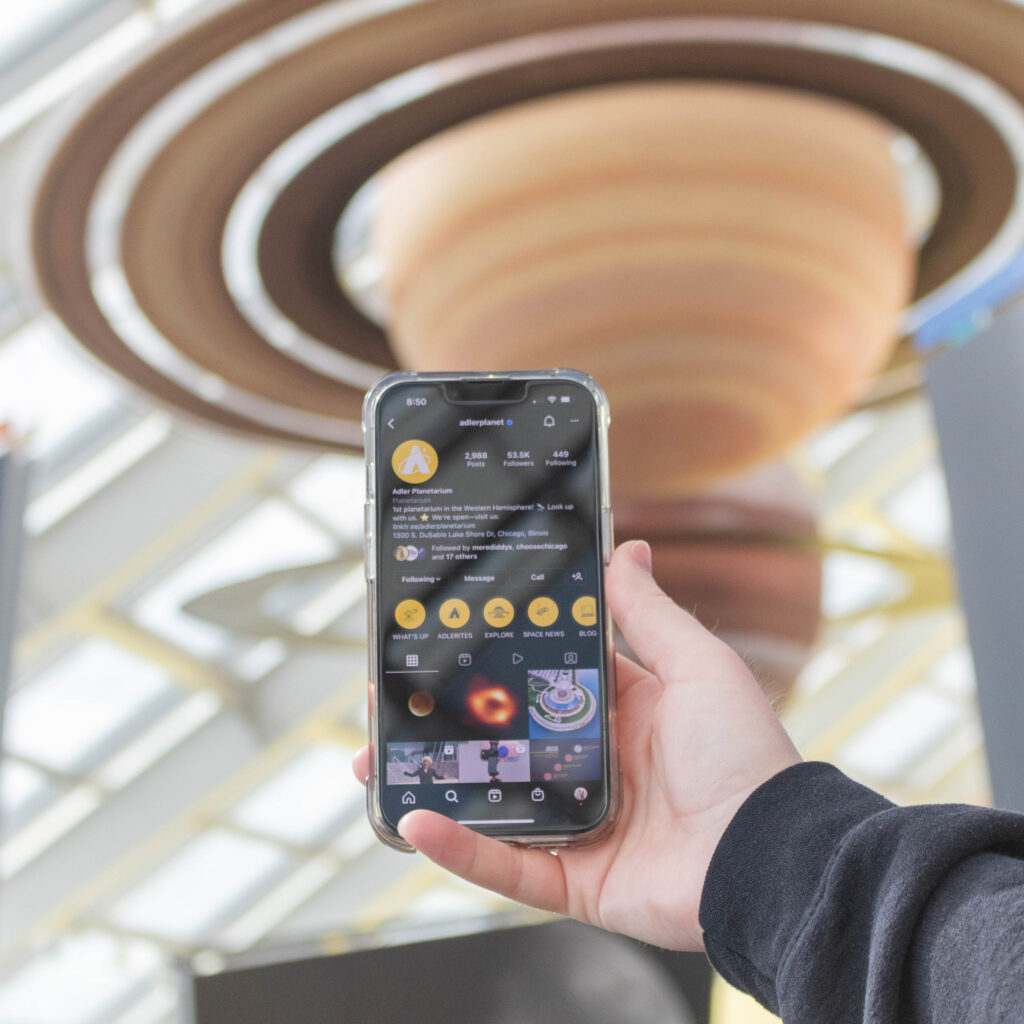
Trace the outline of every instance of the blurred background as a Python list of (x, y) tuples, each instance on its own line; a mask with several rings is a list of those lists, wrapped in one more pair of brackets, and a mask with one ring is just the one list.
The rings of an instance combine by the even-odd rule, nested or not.
[[(365, 740), (366, 674), (360, 407), (363, 391), (386, 370), (570, 365), (591, 372), (610, 394), (616, 538), (648, 537), (659, 582), (747, 659), (806, 758), (825, 759), (898, 802), (961, 801), (1024, 808), (1021, 761), (1024, 559), (1019, 549), (1024, 423), (1024, 6), (1010, 0), (819, 3), (812, 0), (354, 1), (42, 0), (0, 11), (0, 699), (4, 696), (0, 831), (0, 1021), (23, 1024), (248, 1020), (408, 1020), (450, 1019), (485, 1009), (494, 1021), (547, 1018), (509, 979), (531, 979), (559, 1017), (741, 1023), (772, 1019), (747, 999), (711, 982), (702, 958), (661, 958), (512, 906), (375, 841), (348, 761)], [(452, 963), (459, 996), (429, 985)], [(649, 1002), (617, 1003), (609, 991), (640, 991)]]

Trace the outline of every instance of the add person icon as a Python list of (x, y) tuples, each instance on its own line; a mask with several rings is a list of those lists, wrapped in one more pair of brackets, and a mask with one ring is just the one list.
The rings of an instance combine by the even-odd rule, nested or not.
[(590, 596), (584, 596), (577, 599), (572, 606), (572, 615), (576, 622), (583, 626), (592, 626), (596, 624), (597, 619), (595, 598)]
[(425, 482), (433, 476), (438, 467), (438, 457), (434, 448), (426, 441), (415, 439), (398, 444), (392, 456), (392, 467), (397, 476), (405, 482), (415, 484)]
[(557, 620), (559, 612), (557, 604), (551, 599), (547, 597), (539, 597), (531, 601), (527, 610), (528, 617), (533, 624), (539, 627), (546, 627), (551, 625)]
[(439, 617), (443, 624), (452, 629), (460, 628), (469, 621), (469, 607), (466, 602), (459, 599), (450, 599), (444, 601), (439, 611)]
[(484, 619), (490, 625), (497, 628), (510, 624), (514, 617), (514, 607), (506, 598), (496, 597), (486, 603), (483, 610)]

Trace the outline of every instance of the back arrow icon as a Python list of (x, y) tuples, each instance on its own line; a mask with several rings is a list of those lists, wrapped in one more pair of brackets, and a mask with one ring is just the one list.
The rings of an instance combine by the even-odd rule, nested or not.
[(387, 425), (390, 429), (394, 429), (394, 418), (387, 420)]

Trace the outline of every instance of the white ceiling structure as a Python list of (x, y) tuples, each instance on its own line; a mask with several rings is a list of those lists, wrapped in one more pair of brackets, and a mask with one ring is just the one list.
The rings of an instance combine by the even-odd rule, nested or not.
[[(349, 457), (276, 449), (212, 431), (153, 407), (80, 353), (37, 303), (25, 278), (20, 219), (39, 140), (91, 76), (108, 74), (135, 48), (196, 13), (185, 0), (50, 0), (0, 11), (0, 411), (22, 442), (32, 470), (12, 692), (6, 710), (0, 872), (0, 1020), (29, 1024), (162, 1024), (175, 1016), (174, 958), (209, 971), (238, 953), (300, 946), (339, 951), (356, 935), (399, 923), (461, 919), (502, 910), (501, 901), (375, 843), (347, 762), (364, 737), (365, 683), (361, 560), (362, 464)], [(987, 799), (987, 781), (963, 621), (951, 594), (945, 495), (926, 401), (917, 397), (854, 414), (798, 447), (788, 461), (817, 496), (824, 555), (823, 632), (785, 710), (785, 720), (806, 757), (835, 759), (849, 773), (900, 801)], [(263, 576), (258, 608), (275, 627), (255, 636), (195, 618), (184, 606), (210, 591)]]

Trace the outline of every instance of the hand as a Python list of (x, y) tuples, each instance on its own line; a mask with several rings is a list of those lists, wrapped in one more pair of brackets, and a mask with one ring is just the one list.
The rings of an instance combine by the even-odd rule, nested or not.
[[(705, 875), (715, 847), (737, 808), (758, 785), (800, 759), (764, 694), (741, 659), (668, 598), (650, 575), (650, 549), (644, 542), (630, 542), (614, 552), (605, 584), (613, 616), (628, 644), (646, 668), (620, 655), (617, 660), (619, 752), (622, 781), (622, 810), (616, 827), (604, 841), (591, 846), (552, 852), (509, 845), (478, 834), (433, 811), (417, 810), (403, 816), (397, 828), (406, 841), (438, 864), (469, 881), (526, 904), (560, 913), (670, 949), (702, 949), (697, 913)], [(355, 774), (365, 782), (369, 757), (365, 748), (354, 759)]]

